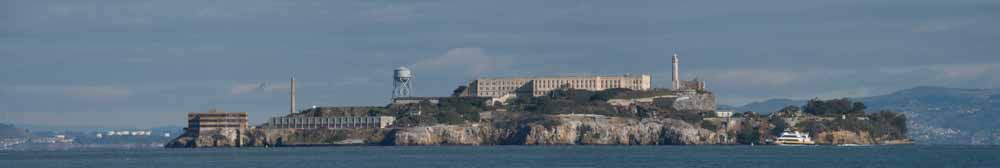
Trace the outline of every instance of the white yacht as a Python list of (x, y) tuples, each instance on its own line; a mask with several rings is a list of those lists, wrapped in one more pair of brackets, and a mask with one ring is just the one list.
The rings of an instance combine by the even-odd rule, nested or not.
[(780, 145), (794, 146), (795, 145), (814, 145), (816, 144), (812, 140), (807, 133), (804, 133), (796, 131), (791, 131), (786, 129), (774, 142), (775, 144)]

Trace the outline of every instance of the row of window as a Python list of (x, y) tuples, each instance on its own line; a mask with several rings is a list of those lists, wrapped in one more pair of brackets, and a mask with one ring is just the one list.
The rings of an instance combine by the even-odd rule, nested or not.
[(248, 115), (244, 113), (221, 113), (219, 114), (188, 114), (189, 117), (245, 117)]
[(192, 124), (188, 126), (190, 127), (188, 128), (240, 128), (244, 126), (246, 125), (236, 124), (203, 124), (205, 125), (199, 124)]
[(196, 122), (194, 123), (201, 122), (240, 122), (244, 123), (247, 122), (247, 119), (193, 119), (188, 121), (189, 122)]
[(265, 126), (268, 128), (380, 128), (385, 126), (377, 123), (365, 123), (363, 124), (281, 124), (269, 125)]
[(518, 80), (517, 81), (509, 80), (485, 80), (480, 82), (485, 85), (522, 85), (526, 82)]
[(379, 122), (379, 117), (299, 117), (297, 118), (273, 118), (272, 123), (276, 124), (299, 123), (363, 123), (375, 123)]

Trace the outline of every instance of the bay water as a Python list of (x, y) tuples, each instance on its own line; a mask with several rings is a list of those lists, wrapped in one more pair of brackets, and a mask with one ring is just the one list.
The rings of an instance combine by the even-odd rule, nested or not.
[(165, 149), (161, 148), (113, 149), (32, 150), (26, 151), (0, 151), (0, 168), (63, 167), (100, 167), (104, 168), (145, 167), (317, 167), (808, 167), (812, 168), (857, 167), (1000, 167), (1000, 146), (926, 145), (900, 145), (896, 146), (745, 146), (409, 146), (355, 146), (321, 147)]

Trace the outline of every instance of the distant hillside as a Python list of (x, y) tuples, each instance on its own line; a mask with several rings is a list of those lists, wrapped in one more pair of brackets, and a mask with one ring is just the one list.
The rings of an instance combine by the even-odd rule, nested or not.
[[(1000, 110), (992, 107), (1000, 107), (1000, 89), (964, 89), (937, 87), (917, 87), (899, 91), (886, 95), (852, 99), (863, 101), (871, 111), (885, 109), (903, 112), (909, 119), (910, 136), (919, 143), (942, 144), (1000, 144), (1000, 121)], [(773, 99), (732, 108), (737, 111), (753, 111), (761, 113), (769, 113), (789, 105), (802, 106), (806, 100)]]
[(729, 107), (729, 110), (740, 112), (751, 111), (759, 113), (769, 113), (777, 111), (784, 107), (791, 105), (801, 106), (805, 104), (806, 100), (779, 99), (770, 99), (765, 101), (759, 102), (753, 102), (743, 106)]
[(18, 128), (11, 124), (8, 124), (0, 123), (0, 138), (25, 138), (30, 136), (30, 133), (26, 130), (22, 128)]
[(888, 109), (903, 112), (911, 118), (910, 126), (911, 130), (910, 134), (913, 139), (930, 143), (955, 144), (1000, 144), (1000, 117), (1000, 110), (992, 107), (1000, 107), (1000, 90), (994, 89), (964, 89), (933, 87), (918, 87), (900, 91), (886, 95), (869, 97), (861, 99), (872, 109)]

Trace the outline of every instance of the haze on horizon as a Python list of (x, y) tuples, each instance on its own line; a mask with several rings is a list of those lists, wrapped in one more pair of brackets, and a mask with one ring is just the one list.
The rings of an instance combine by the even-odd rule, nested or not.
[(984, 0), (937, 1), (933, 0), (755, 1), (485, 1), (474, 0), (414, 1), (307, 1), (243, 0), (103, 1), (11, 0), (0, 3), (0, 107), (2, 123), (49, 125), (81, 125), (147, 127), (185, 124), (185, 113), (217, 108), (226, 111), (249, 111), (252, 124), (287, 113), (287, 79), (294, 75), (298, 82), (298, 107), (320, 106), (387, 105), (392, 89), (391, 73), (395, 67), (406, 66), (413, 69), (415, 96), (445, 96), (471, 79), (483, 76), (540, 76), (544, 75), (652, 73), (655, 87), (669, 87), (670, 54), (680, 53), (682, 79), (700, 78), (707, 81), (708, 89), (716, 93), (721, 104), (736, 105), (773, 98), (854, 97), (878, 95), (919, 85), (967, 88), (996, 88), (1000, 72), (1000, 21), (1000, 2)]

